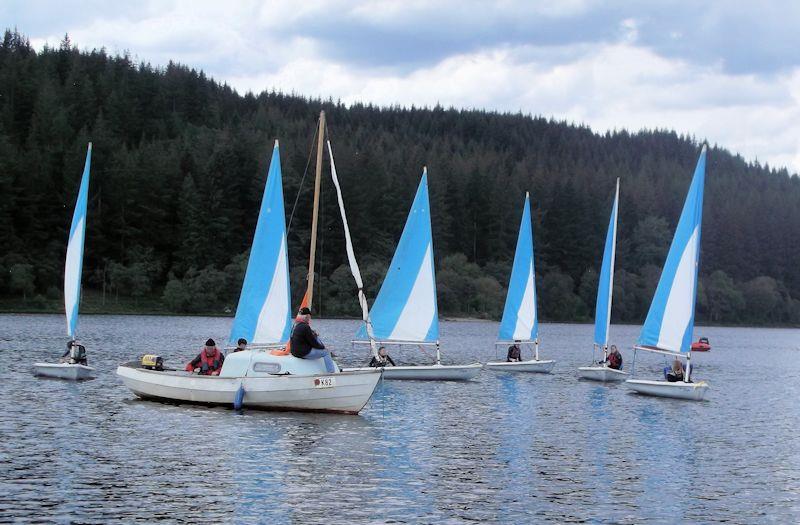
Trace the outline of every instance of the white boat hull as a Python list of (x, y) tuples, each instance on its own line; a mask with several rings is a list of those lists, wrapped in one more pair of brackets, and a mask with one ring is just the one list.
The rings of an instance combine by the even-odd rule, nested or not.
[(629, 375), (627, 372), (603, 366), (594, 366), (590, 367), (578, 367), (578, 376), (583, 379), (605, 382), (617, 382), (625, 380)]
[(552, 360), (533, 360), (514, 362), (499, 361), (486, 363), (486, 368), (490, 370), (512, 372), (545, 373), (550, 373), (554, 367), (556, 361)]
[[(366, 405), (373, 393), (381, 376), (379, 368), (363, 372), (342, 372), (331, 374), (301, 375), (274, 375), (263, 377), (235, 377), (201, 376), (182, 371), (154, 371), (121, 364), (117, 369), (117, 374), (131, 391), (140, 398), (217, 405), (233, 406), (236, 394), (240, 386), (244, 387), (243, 407), (274, 410), (328, 412), (356, 414)], [(328, 382), (332, 377), (333, 386), (320, 386)]]
[(86, 365), (63, 363), (45, 363), (39, 362), (34, 364), (34, 373), (38, 376), (72, 380), (80, 380), (93, 378), (95, 369)]
[[(395, 380), (437, 380), (444, 381), (451, 380), (464, 381), (474, 379), (480, 372), (483, 366), (479, 363), (465, 365), (430, 365), (408, 366), (391, 366), (383, 368), (383, 375), (384, 379)], [(362, 368), (346, 369), (346, 371), (356, 371), (375, 370), (375, 368), (367, 367)]]
[(654, 380), (645, 380), (629, 379), (625, 382), (627, 386), (638, 393), (653, 396), (689, 400), (699, 401), (703, 399), (709, 387), (705, 381), (694, 383), (658, 381)]

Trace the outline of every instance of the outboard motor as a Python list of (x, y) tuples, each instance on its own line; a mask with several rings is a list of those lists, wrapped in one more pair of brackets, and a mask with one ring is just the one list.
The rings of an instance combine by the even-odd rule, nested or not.
[(141, 366), (146, 369), (158, 371), (163, 371), (163, 361), (162, 357), (157, 355), (151, 354), (146, 354), (141, 359)]

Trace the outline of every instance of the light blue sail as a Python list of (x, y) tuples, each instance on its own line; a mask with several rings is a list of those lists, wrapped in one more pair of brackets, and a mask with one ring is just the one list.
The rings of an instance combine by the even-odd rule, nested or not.
[[(427, 179), (427, 170), (424, 169), (420, 183), (399, 242), (383, 283), (369, 315), (375, 340), (383, 341), (436, 342), (439, 336), (434, 264)], [(363, 340), (368, 336), (363, 325), (356, 337)]]
[(235, 343), (240, 338), (246, 338), (250, 343), (265, 344), (283, 344), (289, 340), (291, 325), (291, 311), (286, 231), (281, 169), (278, 141), (276, 139), (247, 268), (238, 306), (230, 335), (230, 342)]
[(706, 145), (700, 155), (668, 255), (652, 302), (638, 341), (638, 345), (676, 352), (689, 352), (693, 331), (701, 232), (703, 199), (706, 159)]
[(78, 321), (85, 234), (87, 207), (92, 145), (90, 142), (87, 151), (83, 173), (71, 225), (65, 262), (64, 283), (64, 297), (68, 336), (72, 339), (76, 337)]
[(538, 319), (536, 303), (535, 275), (534, 264), (534, 253), (529, 196), (526, 192), (524, 206), (509, 285), (498, 337), (499, 341), (536, 341), (538, 337)]
[(608, 345), (608, 340), (612, 303), (615, 255), (619, 192), (619, 179), (617, 179), (616, 190), (605, 244), (601, 269), (599, 277), (595, 317), (594, 343), (602, 348)]

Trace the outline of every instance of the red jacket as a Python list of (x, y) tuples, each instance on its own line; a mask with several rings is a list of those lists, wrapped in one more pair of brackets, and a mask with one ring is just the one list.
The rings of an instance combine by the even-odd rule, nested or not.
[(224, 362), (224, 357), (217, 347), (215, 347), (213, 356), (207, 356), (205, 348), (190, 362), (186, 366), (185, 370), (191, 372), (200, 367), (199, 375), (218, 375)]

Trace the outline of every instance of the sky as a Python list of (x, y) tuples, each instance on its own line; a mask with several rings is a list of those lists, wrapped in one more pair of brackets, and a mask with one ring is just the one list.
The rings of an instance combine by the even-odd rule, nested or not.
[(66, 32), (79, 49), (105, 48), (110, 52), (128, 52), (135, 58), (161, 67), (172, 60), (197, 68), (242, 92), (272, 90), (337, 100), (388, 105), (476, 108), (540, 115), (587, 125), (599, 133), (607, 130), (672, 129), (738, 152), (748, 160), (800, 171), (800, 2), (763, 0), (651, 1), (560, 0), (556, 1), (390, 0), (321, 1), (179, 0), (138, 2), (5, 0), (0, 5), (0, 20), (28, 36), (35, 47), (58, 45)]

